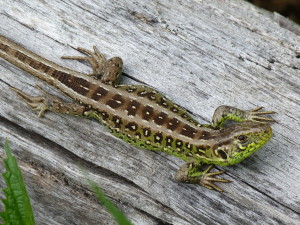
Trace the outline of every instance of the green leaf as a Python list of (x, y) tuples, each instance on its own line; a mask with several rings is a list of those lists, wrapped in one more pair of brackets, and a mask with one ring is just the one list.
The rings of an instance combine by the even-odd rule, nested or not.
[(96, 195), (98, 199), (108, 211), (115, 219), (116, 222), (120, 225), (133, 225), (119, 209), (106, 197), (98, 186), (91, 180), (86, 175), (89, 184)]
[(7, 139), (5, 142), (5, 148), (7, 159), (3, 159), (6, 170), (2, 175), (7, 187), (3, 189), (6, 199), (2, 200), (6, 211), (0, 212), (0, 216), (3, 220), (6, 225), (35, 225), (33, 212), (23, 179), (21, 171), (17, 165), (16, 159), (11, 153)]

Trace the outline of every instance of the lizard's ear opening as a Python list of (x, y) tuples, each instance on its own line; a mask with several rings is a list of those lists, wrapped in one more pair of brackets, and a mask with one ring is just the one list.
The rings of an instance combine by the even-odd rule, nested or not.
[(223, 159), (227, 159), (227, 155), (223, 150), (219, 149), (218, 152), (218, 153), (221, 157)]

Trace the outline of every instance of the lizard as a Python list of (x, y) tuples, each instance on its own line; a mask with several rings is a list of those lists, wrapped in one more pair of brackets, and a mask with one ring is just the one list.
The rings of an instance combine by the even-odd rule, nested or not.
[(46, 110), (58, 113), (95, 119), (107, 127), (112, 134), (130, 144), (139, 148), (163, 152), (180, 158), (186, 162), (179, 168), (174, 177), (176, 181), (180, 182), (200, 185), (206, 188), (218, 191), (223, 191), (216, 183), (226, 183), (230, 180), (216, 177), (226, 172), (222, 170), (211, 172), (214, 165), (227, 166), (237, 164), (251, 155), (267, 143), (273, 134), (269, 123), (276, 120), (263, 116), (276, 113), (272, 111), (262, 111), (263, 107), (259, 107), (249, 110), (242, 110), (231, 106), (221, 105), (215, 110), (211, 124), (200, 124), (182, 107), (178, 105), (153, 88), (141, 85), (131, 85), (119, 84), (119, 78), (122, 73), (123, 61), (119, 56), (108, 59), (94, 46), (92, 51), (80, 47), (76, 49), (84, 55), (80, 56), (62, 56), (63, 59), (86, 61), (92, 68), (92, 73), (86, 74), (63, 67), (37, 55), (31, 51), (26, 49), (5, 37), (0, 35), (0, 57), (21, 69), (53, 86), (75, 102), (71, 103), (48, 93), (38, 86), (37, 87), (43, 94), (39, 96), (32, 96), (16, 88), (11, 87), (22, 100), (34, 110), (39, 111), (38, 117), (43, 117)]

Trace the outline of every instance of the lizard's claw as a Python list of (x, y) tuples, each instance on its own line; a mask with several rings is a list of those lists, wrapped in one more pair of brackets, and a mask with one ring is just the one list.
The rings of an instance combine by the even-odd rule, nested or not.
[(213, 166), (210, 166), (207, 171), (207, 173), (203, 175), (200, 181), (200, 185), (205, 187), (211, 190), (215, 190), (221, 192), (223, 192), (223, 190), (215, 185), (213, 182), (218, 182), (225, 183), (232, 182), (226, 179), (216, 178), (214, 176), (220, 175), (224, 173), (226, 171), (209, 172)]
[(91, 66), (93, 70), (93, 73), (86, 75), (93, 76), (100, 76), (103, 68), (103, 66), (107, 61), (103, 54), (100, 53), (96, 47), (97, 46), (93, 46), (93, 48), (94, 52), (80, 47), (79, 47), (75, 49), (87, 56), (63, 56), (60, 58), (65, 59), (76, 60), (83, 61), (87, 61)]
[[(29, 95), (22, 91), (16, 88), (11, 87), (12, 90), (16, 92), (19, 98), (20, 98), (29, 106), (35, 111), (40, 111), (38, 115), (38, 117), (43, 117), (44, 115), (44, 113), (49, 107), (47, 103), (47, 96), (33, 96)], [(46, 93), (42, 88), (37, 85), (35, 87), (45, 94)]]
[(264, 108), (262, 107), (257, 107), (257, 108), (250, 110), (247, 111), (248, 115), (248, 119), (253, 121), (260, 122), (277, 122), (274, 119), (270, 118), (263, 117), (260, 115), (265, 115), (274, 114), (277, 112), (271, 111), (259, 111)]

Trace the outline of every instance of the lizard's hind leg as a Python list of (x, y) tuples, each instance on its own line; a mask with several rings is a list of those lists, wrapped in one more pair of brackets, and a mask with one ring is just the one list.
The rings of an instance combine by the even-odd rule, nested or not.
[(68, 103), (66, 102), (62, 99), (53, 95), (49, 94), (40, 87), (36, 86), (43, 94), (42, 96), (31, 96), (16, 88), (10, 88), (15, 91), (20, 98), (35, 111), (39, 111), (38, 117), (43, 117), (45, 112), (47, 110), (59, 113), (77, 116), (84, 116), (84, 113), (88, 110), (86, 106), (78, 104), (79, 103)]

